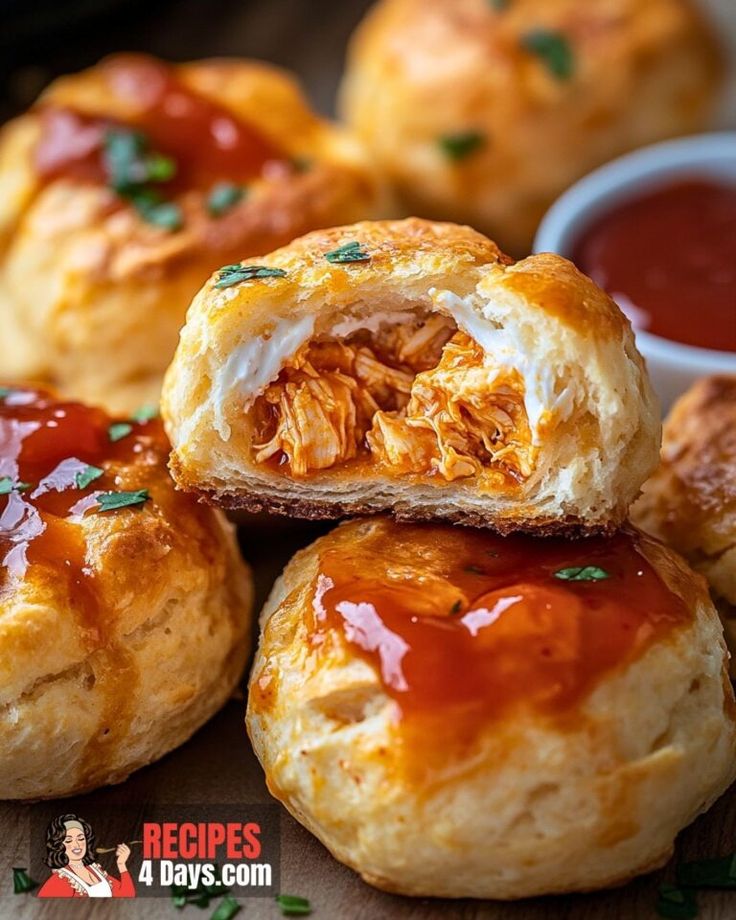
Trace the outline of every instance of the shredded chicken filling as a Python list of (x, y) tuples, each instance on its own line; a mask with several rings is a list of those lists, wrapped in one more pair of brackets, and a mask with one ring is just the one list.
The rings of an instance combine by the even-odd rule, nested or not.
[(306, 342), (283, 366), (278, 377), (256, 401), (254, 408), (255, 461), (288, 466), (291, 476), (300, 477), (361, 457), (400, 472), (439, 475), (450, 481), (489, 472), (519, 481), (531, 475), (533, 461), (532, 440), (524, 404), (524, 382), (515, 371), (500, 376), (476, 343), (444, 316), (434, 315), (413, 324), (387, 326), (375, 333), (360, 331), (343, 341), (327, 338)]

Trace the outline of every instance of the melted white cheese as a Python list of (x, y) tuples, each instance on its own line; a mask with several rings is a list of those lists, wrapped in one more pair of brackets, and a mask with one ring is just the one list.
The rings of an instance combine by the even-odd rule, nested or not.
[(229, 398), (235, 390), (245, 398), (247, 408), (278, 375), (287, 358), (294, 354), (312, 335), (315, 316), (305, 316), (297, 320), (283, 319), (276, 323), (268, 335), (251, 338), (234, 348), (226, 360), (216, 371), (212, 386), (213, 404), (215, 408), (215, 427), (224, 441), (230, 438), (230, 427), (225, 418), (224, 410)]
[(520, 331), (501, 319), (492, 316), (492, 306), (488, 305), (484, 311), (486, 316), (479, 316), (472, 303), (474, 295), (462, 298), (450, 291), (431, 289), (429, 293), (435, 306), (442, 312), (451, 316), (459, 327), (478, 343), (486, 354), (486, 362), (490, 371), (496, 370), (498, 376), (513, 369), (519, 374), (525, 385), (524, 399), (525, 407), (534, 445), (540, 446), (540, 423), (544, 414), (548, 412), (557, 412), (564, 417), (572, 410), (572, 393), (567, 388), (559, 395), (555, 394), (556, 375), (554, 369), (542, 364), (531, 355), (521, 342)]

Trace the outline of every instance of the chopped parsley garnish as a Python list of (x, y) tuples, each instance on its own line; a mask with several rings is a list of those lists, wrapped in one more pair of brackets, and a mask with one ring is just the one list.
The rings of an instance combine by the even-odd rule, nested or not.
[(211, 916), (211, 920), (231, 920), (241, 909), (241, 905), (230, 895), (226, 895), (222, 900)]
[(147, 145), (145, 137), (142, 133), (130, 130), (112, 129), (106, 133), (104, 140), (103, 161), (111, 186), (118, 194), (125, 195), (134, 187), (139, 186), (148, 181), (148, 173), (144, 159), (144, 153)]
[(564, 568), (559, 570), (554, 573), (555, 577), (561, 580), (572, 581), (598, 581), (610, 578), (610, 574), (600, 567), (589, 565)]
[(485, 135), (476, 131), (465, 132), (447, 135), (440, 137), (438, 142), (442, 151), (448, 159), (457, 162), (465, 159), (485, 145), (486, 141)]
[(501, 11), (507, 8), (509, 0), (489, 0), (490, 5), (497, 11)]
[(126, 422), (112, 423), (108, 429), (108, 434), (110, 442), (116, 442), (130, 434), (133, 429), (131, 424)]
[(0, 495), (7, 495), (14, 491), (20, 492), (25, 491), (30, 488), (30, 483), (20, 481), (15, 482), (9, 477), (2, 477), (0, 480)]
[(462, 607), (462, 603), (460, 600), (456, 600), (451, 607), (449, 611), (450, 615), (456, 615), (461, 611)]
[(230, 182), (219, 182), (211, 189), (206, 202), (207, 209), (210, 214), (217, 217), (221, 216), (237, 204), (244, 197), (245, 191), (243, 187)]
[(87, 465), (84, 469), (76, 473), (75, 478), (75, 484), (78, 489), (84, 489), (101, 476), (103, 475), (104, 469), (91, 465)]
[(284, 916), (305, 916), (311, 914), (312, 909), (309, 900), (300, 896), (286, 895), (278, 895), (275, 899), (281, 910)]
[(476, 565), (472, 564), (464, 567), (465, 572), (473, 574), (480, 575), (484, 574), (484, 570), (480, 567)]
[(152, 154), (147, 161), (147, 165), (148, 181), (155, 182), (166, 182), (173, 178), (176, 173), (176, 163), (172, 158), (159, 154)]
[(279, 277), (277, 278), (286, 277), (287, 273), (283, 269), (277, 268), (271, 268), (266, 266), (233, 264), (225, 266), (219, 269), (215, 286), (217, 288), (226, 288), (247, 281), (258, 278)]
[(526, 50), (536, 55), (545, 65), (550, 73), (558, 79), (563, 80), (569, 79), (573, 75), (574, 69), (574, 59), (570, 43), (564, 34), (555, 31), (543, 29), (535, 29), (522, 36), (521, 43)]
[(195, 887), (179, 885), (173, 885), (171, 889), (173, 904), (177, 909), (181, 909), (190, 904), (202, 909), (209, 907), (211, 900), (228, 893), (231, 889), (223, 884), (219, 875), (219, 868), (217, 868), (217, 876), (212, 885), (201, 884)]
[(697, 916), (698, 910), (695, 892), (691, 889), (681, 888), (668, 884), (662, 884), (659, 889), (659, 894), (656, 909), (659, 916), (673, 920), (690, 920)]
[(3, 400), (14, 391), (10, 388), (4, 387), (0, 387), (0, 400)]
[(152, 200), (151, 196), (142, 197), (138, 196), (131, 199), (133, 204), (142, 218), (149, 223), (170, 231), (175, 231), (183, 227), (183, 217), (181, 209), (178, 204), (161, 200)]
[(13, 894), (20, 894), (27, 893), (39, 887), (39, 883), (33, 880), (28, 874), (26, 869), (22, 867), (13, 867)]
[(697, 892), (704, 889), (736, 890), (736, 853), (727, 856), (683, 863), (676, 867), (676, 884), (666, 883), (660, 886), (656, 909), (659, 916), (673, 920), (690, 920), (698, 915)]
[(348, 263), (369, 261), (371, 257), (362, 247), (361, 243), (357, 241), (353, 241), (344, 244), (335, 249), (325, 253), (325, 258), (332, 263)]
[(144, 220), (168, 230), (178, 230), (183, 224), (182, 211), (177, 204), (165, 200), (154, 186), (169, 181), (176, 173), (176, 162), (171, 158), (150, 149), (146, 135), (137, 131), (121, 129), (111, 129), (105, 134), (103, 159), (110, 185), (119, 196), (129, 201)]
[(131, 420), (141, 424), (145, 423), (152, 420), (158, 416), (159, 412), (158, 406), (151, 404), (145, 404), (136, 409), (131, 415)]
[(143, 504), (150, 498), (149, 493), (147, 489), (132, 491), (125, 491), (101, 493), (97, 497), (100, 512), (105, 512), (115, 510), (121, 508)]

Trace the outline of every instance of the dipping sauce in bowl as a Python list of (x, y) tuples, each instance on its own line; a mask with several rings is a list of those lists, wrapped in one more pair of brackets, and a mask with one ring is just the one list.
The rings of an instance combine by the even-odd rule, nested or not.
[(680, 177), (630, 198), (602, 213), (585, 229), (572, 247), (571, 257), (578, 267), (611, 295), (637, 328), (669, 340), (703, 348), (736, 352), (736, 185), (709, 179)]

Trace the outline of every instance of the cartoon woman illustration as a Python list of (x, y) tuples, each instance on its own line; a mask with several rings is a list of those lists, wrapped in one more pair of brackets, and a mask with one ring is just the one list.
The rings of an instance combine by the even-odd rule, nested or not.
[(95, 835), (89, 823), (79, 816), (72, 814), (64, 814), (52, 820), (48, 826), (46, 838), (47, 852), (46, 863), (52, 870), (52, 874), (38, 892), (38, 897), (45, 898), (87, 897), (94, 898), (135, 898), (135, 886), (126, 864), (131, 851), (125, 843), (119, 844), (116, 849), (117, 865), (120, 875), (119, 879), (108, 874), (95, 860)]

